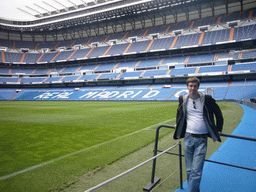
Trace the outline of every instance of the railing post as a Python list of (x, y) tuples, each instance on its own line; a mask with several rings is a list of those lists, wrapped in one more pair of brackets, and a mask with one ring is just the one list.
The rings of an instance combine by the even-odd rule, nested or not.
[[(158, 148), (158, 143), (159, 131), (161, 127), (162, 126), (159, 126), (156, 131), (155, 145), (154, 148), (154, 156), (158, 155), (157, 154)], [(153, 162), (152, 175), (151, 179), (151, 183), (154, 183), (155, 171), (156, 163), (156, 159), (154, 159)]]
[(183, 180), (182, 165), (182, 148), (180, 140), (179, 143), (179, 159), (180, 173), (180, 189), (183, 189)]
[[(145, 191), (150, 191), (160, 180), (160, 178), (155, 178), (155, 173), (156, 163), (156, 159), (154, 159), (153, 162), (152, 170), (151, 181), (147, 186), (142, 189)], [(154, 156), (158, 155), (157, 154), (158, 143), (159, 131), (161, 127), (161, 125), (157, 128), (156, 132), (155, 141), (154, 151), (152, 152), (154, 152)]]
[[(145, 191), (150, 191), (160, 180), (160, 178), (156, 177), (155, 176), (156, 160), (155, 158), (153, 161), (152, 171), (151, 180), (151, 181), (147, 186), (142, 189)], [(165, 125), (162, 125), (158, 126), (158, 127), (156, 131), (155, 141), (154, 152), (154, 156), (156, 156), (158, 151), (158, 141), (160, 128), (164, 127), (169, 128), (174, 128), (174, 126)]]

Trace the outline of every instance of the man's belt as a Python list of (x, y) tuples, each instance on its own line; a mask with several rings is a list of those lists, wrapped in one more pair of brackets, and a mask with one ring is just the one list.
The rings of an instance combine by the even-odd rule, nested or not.
[(208, 137), (208, 134), (196, 134), (188, 133), (192, 136), (198, 138), (204, 138)]

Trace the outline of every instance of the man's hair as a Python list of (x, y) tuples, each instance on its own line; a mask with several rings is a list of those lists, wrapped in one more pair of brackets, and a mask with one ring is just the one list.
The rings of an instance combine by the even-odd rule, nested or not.
[(198, 85), (199, 88), (200, 84), (200, 80), (198, 78), (194, 77), (189, 77), (191, 78), (188, 78), (186, 82), (187, 86), (189, 86), (187, 85), (191, 82), (196, 82)]

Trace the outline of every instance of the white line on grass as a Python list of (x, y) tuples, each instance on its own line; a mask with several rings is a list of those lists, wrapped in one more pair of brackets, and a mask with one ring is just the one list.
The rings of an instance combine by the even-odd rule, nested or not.
[(140, 132), (145, 130), (149, 130), (149, 129), (154, 127), (158, 125), (160, 125), (166, 123), (175, 119), (175, 118), (168, 120), (161, 123), (156, 124), (142, 129), (128, 134), (102, 143), (86, 148), (69, 154), (52, 160), (47, 162), (43, 163), (27, 168), (20, 171), (15, 172), (11, 174), (0, 177), (0, 180), (4, 180), (11, 177), (16, 176), (22, 173), (24, 173), (31, 170), (47, 165), (54, 162), (65, 158), (68, 157), (78, 154), (87, 150), (88, 150), (104, 145), (109, 143), (123, 138)]

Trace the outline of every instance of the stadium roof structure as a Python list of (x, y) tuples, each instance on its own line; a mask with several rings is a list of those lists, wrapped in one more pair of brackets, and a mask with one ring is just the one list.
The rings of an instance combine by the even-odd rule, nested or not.
[[(35, 14), (36, 19), (31, 21), (13, 21), (4, 19), (0, 19), (0, 31), (7, 33), (18, 33), (21, 35), (28, 35), (33, 37), (36, 35), (51, 35), (56, 36), (56, 34), (70, 34), (71, 38), (74, 39), (74, 33), (78, 34), (79, 38), (82, 38), (85, 32), (88, 36), (95, 36), (102, 34), (115, 33), (119, 31), (135, 30), (137, 28), (144, 28), (148, 26), (165, 25), (169, 23), (175, 23), (196, 18), (200, 19), (207, 16), (214, 16), (223, 12), (227, 14), (238, 10), (241, 11), (255, 7), (255, 0), (92, 0), (91, 2), (77, 5), (76, 3), (69, 7), (62, 5), (62, 9), (56, 9), (52, 12), (45, 10), (45, 12)], [(52, 0), (58, 3), (63, 4), (58, 0)]]

